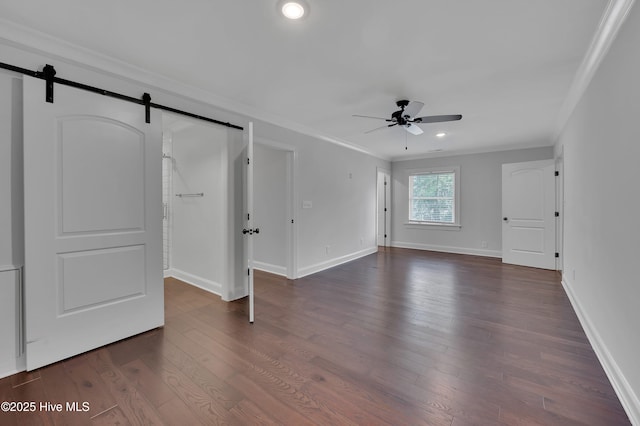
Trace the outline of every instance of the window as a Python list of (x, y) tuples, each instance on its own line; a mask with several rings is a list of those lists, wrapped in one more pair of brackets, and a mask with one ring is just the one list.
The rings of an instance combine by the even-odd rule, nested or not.
[(422, 170), (409, 174), (409, 222), (424, 224), (459, 225), (459, 187), (458, 183), (459, 167), (448, 170), (428, 171)]

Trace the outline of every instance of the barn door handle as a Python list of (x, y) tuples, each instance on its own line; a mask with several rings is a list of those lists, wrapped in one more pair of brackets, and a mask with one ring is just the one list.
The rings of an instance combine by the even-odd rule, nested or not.
[(251, 235), (255, 233), (255, 234), (259, 234), (259, 228), (251, 229), (246, 229), (246, 228), (242, 230), (243, 235), (244, 234), (248, 234)]

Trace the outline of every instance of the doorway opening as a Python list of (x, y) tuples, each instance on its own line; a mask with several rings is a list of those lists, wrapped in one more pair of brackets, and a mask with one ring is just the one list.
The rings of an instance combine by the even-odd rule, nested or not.
[(162, 186), (163, 220), (163, 256), (165, 277), (171, 276), (221, 296), (228, 279), (228, 182), (228, 129), (171, 114), (163, 114)]
[(390, 247), (391, 243), (391, 200), (390, 191), (391, 181), (389, 171), (379, 168), (377, 170), (377, 211), (376, 229), (377, 243), (378, 247)]
[(257, 269), (283, 276), (292, 279), (296, 278), (296, 231), (294, 177), (295, 151), (291, 147), (271, 141), (257, 138), (254, 150), (254, 210), (255, 224), (260, 230), (260, 237), (254, 240), (254, 260), (253, 265)]

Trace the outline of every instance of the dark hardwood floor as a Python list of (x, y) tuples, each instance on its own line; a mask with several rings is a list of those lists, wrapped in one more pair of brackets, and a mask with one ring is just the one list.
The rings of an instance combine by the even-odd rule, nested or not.
[(343, 425), (627, 425), (628, 420), (579, 323), (562, 288), (556, 272), (504, 265), (497, 259), (398, 249), (392, 249), (295, 281), (256, 271), (256, 322), (248, 325), (245, 301), (225, 303), (217, 297), (173, 279), (166, 279), (166, 326), (29, 373), (22, 373), (0, 380), (0, 401), (87, 402), (90, 410), (0, 414), (0, 425), (166, 424), (171, 425), (224, 424)]

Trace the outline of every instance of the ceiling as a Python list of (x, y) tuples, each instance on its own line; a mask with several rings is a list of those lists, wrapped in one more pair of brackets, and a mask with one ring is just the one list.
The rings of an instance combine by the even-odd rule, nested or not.
[[(0, 16), (6, 20), (152, 72), (232, 102), (235, 112), (250, 112), (272, 122), (327, 139), (352, 144), (381, 157), (391, 159), (425, 156), (442, 149), (444, 153), (472, 152), (551, 145), (559, 115), (577, 71), (589, 47), (607, 7), (608, 0), (412, 0), (384, 1), (358, 0), (306, 0), (311, 9), (309, 15), (300, 21), (288, 21), (277, 13), (277, 0), (111, 0), (107, 2), (80, 0), (27, 0), (0, 2)], [(462, 121), (421, 125), (425, 133), (417, 137), (396, 126), (365, 134), (386, 122), (351, 116), (355, 114), (390, 117), (400, 99), (416, 100), (426, 103), (419, 115), (463, 114)], [(447, 132), (446, 138), (436, 138), (436, 132)]]

